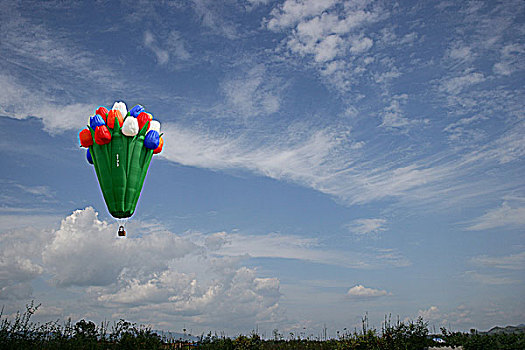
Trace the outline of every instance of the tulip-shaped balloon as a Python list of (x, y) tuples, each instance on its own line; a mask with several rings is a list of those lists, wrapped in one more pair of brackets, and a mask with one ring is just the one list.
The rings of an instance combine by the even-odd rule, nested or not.
[(162, 151), (163, 147), (164, 144), (163, 139), (161, 136), (159, 139), (159, 146), (155, 149), (153, 153), (156, 154), (160, 153)]
[(139, 130), (142, 129), (147, 122), (152, 120), (152, 115), (148, 113), (144, 112), (141, 112), (137, 117), (138, 124), (139, 126)]
[(133, 107), (129, 112), (131, 116), (136, 117), (142, 112), (144, 111), (144, 107), (140, 105), (137, 105)]
[(123, 102), (115, 102), (112, 108), (112, 110), (118, 110), (120, 111), (123, 118), (127, 115), (128, 111), (127, 110), (126, 104)]
[(82, 147), (86, 147), (87, 148), (93, 145), (93, 138), (91, 133), (89, 129), (84, 129), (79, 133), (79, 137), (80, 141)]
[(111, 141), (111, 137), (112, 137), (106, 125), (102, 125), (95, 128), (95, 142), (99, 145), (103, 145), (107, 144)]
[(89, 164), (94, 164), (91, 154), (89, 149), (87, 149), (86, 157)]
[(158, 132), (154, 130), (150, 130), (146, 135), (144, 142), (144, 146), (149, 149), (154, 150), (158, 147), (159, 147), (160, 141), (160, 137)]
[(133, 136), (137, 135), (140, 129), (139, 130), (139, 125), (137, 119), (133, 117), (129, 116), (124, 120), (122, 127), (122, 133), (126, 136), (132, 137)]
[(107, 108), (103, 106), (100, 106), (96, 111), (96, 113), (94, 114), (100, 115), (106, 123), (106, 120), (108, 112)]
[[(160, 125), (157, 121), (153, 121), (151, 115), (144, 112), (144, 108), (140, 105), (135, 106), (128, 112), (123, 102), (116, 102), (111, 110), (107, 112), (105, 121), (103, 117), (104, 112), (101, 108), (97, 109), (97, 115), (90, 118), (90, 127), (79, 134), (82, 146), (89, 147), (89, 151), (86, 157), (91, 158), (109, 212), (116, 218), (126, 218), (132, 216), (135, 210), (146, 175), (151, 160), (154, 152), (159, 152), (162, 148), (159, 134), (160, 130)], [(140, 129), (137, 116), (141, 115), (141, 125)], [(147, 132), (150, 122), (154, 129)]]
[(90, 126), (94, 131), (98, 126), (102, 126), (106, 124), (101, 116), (97, 114), (97, 115), (92, 116), (90, 119)]
[(121, 127), (123, 124), (123, 118), (120, 111), (118, 110), (110, 110), (107, 117), (107, 123), (108, 127), (113, 129), (114, 127), (115, 121), (116, 119)]
[(150, 123), (148, 131), (149, 130), (153, 130), (160, 134), (160, 122), (156, 120), (152, 120)]

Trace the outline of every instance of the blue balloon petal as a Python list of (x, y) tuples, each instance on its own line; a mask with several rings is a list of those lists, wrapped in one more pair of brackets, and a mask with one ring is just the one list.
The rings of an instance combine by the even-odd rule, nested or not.
[(99, 126), (105, 125), (103, 118), (99, 115), (98, 114), (91, 117), (90, 118), (90, 127), (94, 130)]
[(136, 117), (142, 112), (144, 111), (144, 107), (140, 105), (137, 105), (133, 107), (129, 112), (131, 116)]
[(86, 155), (88, 163), (93, 164), (93, 160), (89, 149), (87, 149), (87, 153)]
[(149, 130), (145, 137), (144, 144), (146, 148), (154, 150), (155, 149), (159, 146), (160, 140), (160, 136), (158, 132), (154, 130)]

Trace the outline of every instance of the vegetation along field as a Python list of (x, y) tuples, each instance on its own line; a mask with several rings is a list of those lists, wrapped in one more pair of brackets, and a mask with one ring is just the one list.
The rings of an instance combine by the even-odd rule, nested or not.
[(276, 330), (272, 339), (263, 339), (255, 332), (248, 335), (239, 335), (235, 337), (218, 336), (212, 333), (204, 334), (192, 341), (163, 336), (148, 327), (121, 320), (112, 323), (106, 322), (99, 325), (83, 319), (74, 324), (70, 319), (64, 322), (52, 321), (43, 324), (31, 322), (31, 317), (38, 308), (32, 304), (27, 306), (23, 313), (18, 312), (12, 320), (0, 313), (0, 349), (197, 349), (262, 349), (425, 349), (438, 347), (465, 349), (525, 349), (525, 325), (504, 328), (496, 327), (488, 332), (479, 332), (473, 329), (469, 333), (453, 332), (441, 327), (441, 335), (430, 334), (428, 323), (421, 318), (414, 321), (404, 322), (398, 321), (393, 323), (386, 316), (381, 330), (369, 328), (366, 316), (362, 321), (362, 329), (344, 333), (333, 339), (303, 338), (291, 334), (286, 338)]

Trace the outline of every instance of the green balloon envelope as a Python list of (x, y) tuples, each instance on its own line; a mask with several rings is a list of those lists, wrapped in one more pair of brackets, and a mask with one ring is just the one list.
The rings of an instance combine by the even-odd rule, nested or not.
[[(111, 142), (104, 145), (100, 145), (95, 143), (89, 147), (90, 151), (101, 190), (109, 212), (114, 218), (127, 218), (133, 216), (153, 154), (153, 150), (149, 149), (144, 146), (144, 139), (149, 123), (146, 123), (136, 136), (130, 137), (123, 135), (119, 123), (116, 119), (115, 124), (113, 129), (108, 128), (111, 134)], [(94, 140), (94, 130), (89, 128), (93, 138)]]

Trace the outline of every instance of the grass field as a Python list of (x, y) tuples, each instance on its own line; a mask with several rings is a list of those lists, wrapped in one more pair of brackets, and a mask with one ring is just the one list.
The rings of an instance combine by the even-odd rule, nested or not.
[[(284, 339), (277, 332), (273, 339), (262, 339), (258, 334), (242, 335), (233, 338), (214, 335), (210, 333), (200, 336), (198, 341), (190, 343), (181, 339), (171, 339), (163, 338), (148, 327), (121, 320), (112, 323), (106, 322), (99, 325), (83, 319), (75, 323), (68, 320), (62, 323), (54, 321), (41, 324), (32, 322), (31, 317), (39, 307), (32, 303), (26, 306), (26, 310), (9, 320), (0, 312), (0, 349), (196, 349), (266, 350), (275, 349), (390, 349), (433, 349), (437, 348), (450, 349), (525, 349), (525, 334), (522, 330), (510, 333), (483, 334), (473, 330), (469, 333), (451, 332), (442, 327), (440, 335), (430, 335), (428, 325), (422, 318), (412, 322), (391, 322), (386, 316), (381, 331), (368, 328), (366, 316), (362, 321), (362, 329), (339, 335), (338, 339), (314, 339), (294, 338)], [(435, 341), (438, 336), (443, 342)]]

